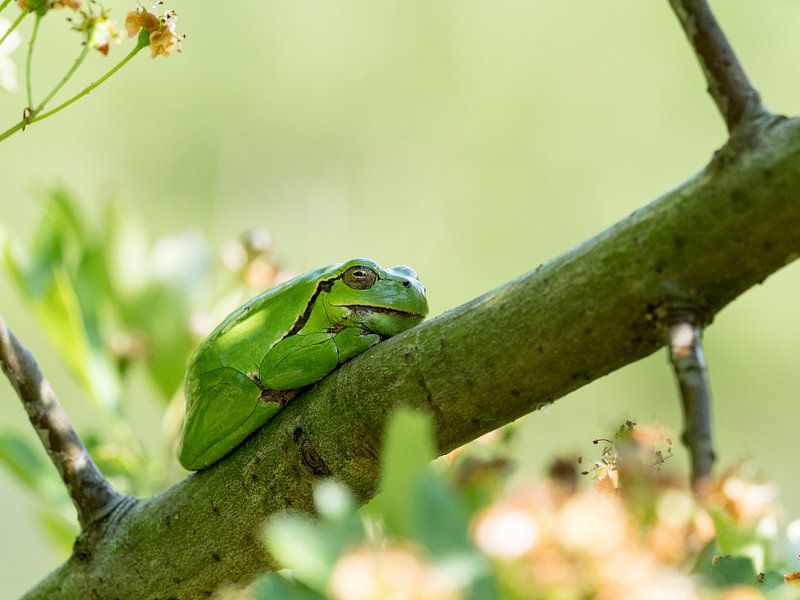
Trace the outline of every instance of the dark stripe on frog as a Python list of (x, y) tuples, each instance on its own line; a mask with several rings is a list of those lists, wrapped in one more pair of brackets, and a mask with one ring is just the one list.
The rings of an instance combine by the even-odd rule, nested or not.
[(280, 341), (298, 333), (307, 322), (310, 316), (316, 301), (320, 293), (330, 291), (335, 281), (341, 278), (341, 275), (329, 279), (320, 281), (309, 300), (304, 311), (287, 333)]
[[(318, 297), (321, 293), (330, 291), (335, 282), (343, 277), (343, 273), (332, 278), (320, 281), (308, 302), (304, 311), (286, 334), (279, 341), (296, 334), (304, 327), (310, 317), (313, 308)], [(397, 314), (407, 316), (422, 316), (415, 313), (386, 308), (366, 306), (367, 305), (346, 305), (350, 310), (368, 312), (368, 311), (381, 312), (387, 314)], [(379, 274), (377, 280), (383, 279)]]

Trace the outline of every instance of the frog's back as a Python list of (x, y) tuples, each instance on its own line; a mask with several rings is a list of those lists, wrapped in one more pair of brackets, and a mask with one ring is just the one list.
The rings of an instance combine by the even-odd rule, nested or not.
[(229, 315), (198, 348), (190, 360), (187, 376), (198, 375), (223, 367), (232, 367), (245, 374), (257, 372), (262, 359), (271, 347), (279, 341), (291, 330), (313, 298), (320, 281), (324, 280), (327, 272), (333, 272), (338, 265), (332, 265), (303, 275), (270, 289), (255, 297)]

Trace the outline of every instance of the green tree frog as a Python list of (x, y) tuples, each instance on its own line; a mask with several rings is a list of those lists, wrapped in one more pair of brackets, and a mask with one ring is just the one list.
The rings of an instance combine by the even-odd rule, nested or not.
[(412, 268), (400, 265), (385, 269), (369, 259), (357, 258), (344, 263), (332, 265), (304, 274), (260, 294), (229, 315), (196, 350), (190, 360), (185, 381), (186, 415), (178, 451), (179, 462), (189, 470), (202, 469), (214, 463), (240, 445), (245, 438), (268, 421), (301, 388), (317, 382), (339, 365), (381, 341), (421, 322), (428, 312), (425, 290)]

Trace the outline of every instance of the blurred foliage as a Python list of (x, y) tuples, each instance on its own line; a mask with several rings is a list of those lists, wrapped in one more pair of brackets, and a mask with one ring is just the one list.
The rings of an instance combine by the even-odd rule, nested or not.
[[(433, 440), (427, 416), (399, 408), (390, 421), (385, 439), (381, 493), (360, 511), (345, 487), (332, 480), (321, 481), (315, 492), (317, 518), (295, 513), (276, 514), (264, 528), (267, 548), (285, 570), (262, 577), (247, 590), (220, 594), (222, 598), (369, 600), (524, 600), (599, 599), (730, 600), (787, 599), (800, 597), (800, 587), (790, 582), (800, 574), (788, 570), (799, 547), (787, 547), (779, 534), (780, 509), (775, 502), (774, 486), (747, 475), (748, 466), (730, 470), (711, 481), (697, 497), (686, 488), (686, 478), (667, 469), (672, 441), (662, 427), (641, 427), (628, 421), (611, 440), (595, 440), (605, 444), (597, 461), (581, 474), (594, 476), (592, 484), (578, 473), (580, 459), (555, 460), (548, 478), (510, 487), (505, 479), (505, 437), (496, 434), (471, 444), (434, 463)], [(782, 542), (778, 555), (772, 551)]]
[[(181, 472), (172, 454), (183, 413), (181, 386), (186, 363), (191, 350), (225, 315), (245, 299), (288, 275), (279, 271), (271, 256), (271, 239), (265, 231), (252, 231), (226, 247), (224, 255), (217, 258), (199, 233), (185, 232), (163, 237), (151, 245), (138, 218), (115, 203), (108, 203), (95, 222), (81, 213), (74, 198), (61, 187), (47, 194), (44, 217), (29, 245), (7, 234), (1, 252), (15, 285), (108, 427), (81, 432), (83, 439), (104, 474), (124, 493), (148, 495), (174, 481)], [(40, 523), (62, 547), (70, 548), (77, 530), (72, 506), (56, 474), (33, 436), (24, 436), (12, 430), (0, 431), (0, 460), (23, 486), (35, 493), (49, 510), (40, 510)], [(144, 446), (132, 432), (127, 412), (126, 381), (140, 368), (147, 375), (164, 411), (162, 430), (164, 453)]]

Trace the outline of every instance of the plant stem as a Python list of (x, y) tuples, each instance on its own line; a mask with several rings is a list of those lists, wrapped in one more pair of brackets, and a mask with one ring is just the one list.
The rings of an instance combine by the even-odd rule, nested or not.
[(64, 109), (89, 93), (110, 78), (134, 57), (140, 51), (148, 45), (139, 42), (136, 47), (117, 64), (100, 78), (66, 101), (46, 113), (38, 114), (71, 77), (86, 57), (89, 48), (88, 44), (77, 58), (69, 70), (62, 79), (39, 105), (15, 125), (0, 134), (0, 142), (6, 139), (29, 124), (40, 121)]
[[(51, 110), (32, 119), (30, 122), (37, 122), (42, 120), (59, 112), (88, 94), (111, 77), (117, 72), (126, 64), (140, 51), (146, 46), (138, 45), (116, 65), (100, 78), (88, 86), (71, 98)], [(3, 139), (2, 134), (0, 134), (0, 142)]]
[(0, 12), (2, 12), (7, 6), (10, 2), (12, 0), (5, 0), (1, 3), (0, 4)]
[(0, 39), (0, 47), (6, 39), (18, 26), (29, 12), (23, 10), (17, 18), (9, 27)]
[(4, 132), (0, 134), (0, 141), (2, 141), (9, 137), (16, 132), (21, 129), (26, 125), (26, 120), (22, 120)]
[(40, 113), (49, 102), (75, 73), (86, 57), (90, 49), (90, 45), (86, 44), (79, 55), (75, 60), (70, 68), (64, 76), (35, 109), (34, 113)]
[(28, 51), (26, 61), (26, 87), (28, 106), (29, 110), (33, 110), (32, 80), (31, 76), (32, 58), (34, 47), (37, 37), (42, 15), (37, 12), (34, 25), (28, 47)]

